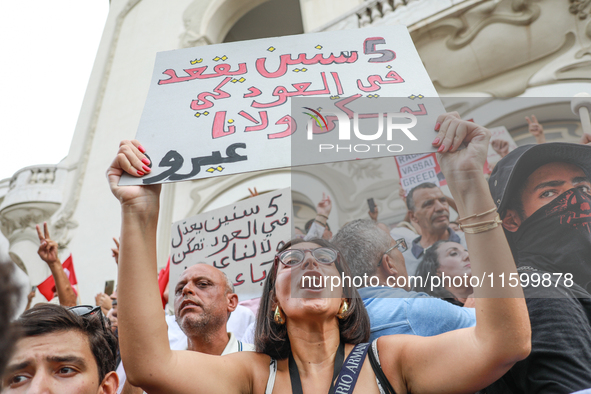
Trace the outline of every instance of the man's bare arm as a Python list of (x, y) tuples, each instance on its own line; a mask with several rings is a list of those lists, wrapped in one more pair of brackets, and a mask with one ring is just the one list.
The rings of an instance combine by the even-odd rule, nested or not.
[(46, 262), (51, 272), (54, 279), (60, 305), (68, 307), (76, 306), (77, 302), (77, 297), (64, 270), (58, 257), (58, 246), (57, 242), (51, 239), (49, 233), (47, 223), (44, 221), (44, 232), (42, 233), (39, 225), (36, 225), (36, 228), (40, 242), (38, 253), (42, 260)]

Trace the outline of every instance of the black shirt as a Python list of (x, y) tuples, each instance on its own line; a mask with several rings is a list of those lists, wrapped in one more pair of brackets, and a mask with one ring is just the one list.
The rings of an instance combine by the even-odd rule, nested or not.
[[(531, 284), (523, 288), (532, 328), (532, 352), (526, 359), (516, 363), (503, 377), (481, 392), (489, 394), (496, 393), (540, 393), (565, 394), (591, 387), (591, 295), (576, 284), (569, 288), (562, 279), (556, 288), (556, 281), (552, 280), (552, 285), (546, 288), (541, 285), (535, 287)], [(520, 271), (519, 275), (527, 275), (531, 278), (536, 275), (543, 275), (542, 271)]]

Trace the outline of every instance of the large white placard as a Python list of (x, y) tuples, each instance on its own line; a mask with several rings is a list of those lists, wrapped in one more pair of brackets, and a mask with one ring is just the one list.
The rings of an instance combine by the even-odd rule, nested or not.
[[(148, 95), (136, 137), (145, 148), (151, 161), (151, 172), (140, 178), (125, 176), (120, 184), (149, 184), (201, 178), (296, 165), (403, 154), (434, 152), (431, 144), (436, 117), (445, 111), (426, 72), (405, 26), (382, 27), (299, 35), (189, 48), (158, 53)], [(344, 135), (330, 118), (340, 115), (314, 104), (291, 108), (291, 98), (319, 98), (329, 98), (337, 109), (350, 119), (352, 128), (357, 105), (363, 100), (378, 103), (384, 98), (403, 98), (401, 102), (389, 106), (387, 112), (375, 109), (376, 114), (361, 113), (362, 131), (353, 133), (353, 138), (361, 135), (349, 150), (350, 156), (326, 139), (331, 135), (339, 142)], [(314, 118), (315, 138), (325, 146), (320, 156), (292, 160), (291, 136), (304, 138)], [(383, 133), (374, 133), (378, 124), (384, 127)], [(305, 111), (304, 122), (295, 119)], [(332, 144), (334, 148), (332, 153), (326, 148)]]
[(241, 300), (259, 297), (268, 271), (272, 267), (276, 251), (291, 238), (291, 190), (287, 188), (250, 198), (222, 208), (207, 212), (173, 223), (172, 230), (170, 269), (169, 294), (174, 294), (174, 288), (182, 272), (188, 267), (198, 263), (206, 263), (222, 270), (232, 282)]

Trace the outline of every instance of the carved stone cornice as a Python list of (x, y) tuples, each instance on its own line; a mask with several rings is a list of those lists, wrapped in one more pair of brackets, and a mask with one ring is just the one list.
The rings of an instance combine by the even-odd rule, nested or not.
[(582, 20), (586, 19), (589, 15), (586, 11), (586, 10), (591, 4), (591, 0), (569, 0), (571, 4), (569, 8), (569, 12), (573, 14), (578, 16), (578, 18)]
[(529, 25), (539, 18), (541, 11), (540, 7), (536, 5), (530, 0), (512, 0), (511, 5), (509, 10), (502, 8), (503, 2), (495, 0), (490, 0), (475, 6), (460, 16), (451, 18), (447, 18), (433, 24), (431, 29), (442, 28), (447, 28), (449, 31), (449, 38), (446, 42), (447, 48), (451, 50), (457, 50), (462, 48), (471, 43), (484, 28), (492, 24), (499, 23), (522, 26)]
[(2, 232), (8, 239), (12, 238), (15, 232), (29, 228), (34, 228), (36, 224), (42, 223), (47, 220), (55, 211), (59, 205), (57, 204), (52, 204), (32, 203), (30, 204), (22, 204), (14, 208), (3, 210), (0, 215), (0, 223)]

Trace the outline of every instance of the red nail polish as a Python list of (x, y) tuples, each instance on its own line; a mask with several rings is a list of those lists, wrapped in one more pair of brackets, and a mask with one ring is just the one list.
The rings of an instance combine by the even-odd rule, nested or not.
[(444, 145), (441, 145), (438, 150), (438, 152), (444, 152), (442, 151), (446, 148), (445, 147)]
[(433, 145), (437, 145), (440, 141), (440, 138), (436, 138), (432, 143)]
[(151, 171), (151, 169), (145, 165), (142, 166), (142, 167), (145, 172), (147, 173)]
[(150, 161), (146, 158), (142, 158), (141, 160), (145, 165), (149, 165), (150, 163)]
[(138, 149), (141, 153), (145, 153), (146, 151), (144, 147), (140, 145), (139, 144)]
[(137, 171), (137, 174), (141, 176), (142, 176), (146, 175), (141, 171)]
[(442, 125), (438, 122), (437, 122), (434, 129), (435, 131), (439, 131), (439, 130), (441, 126)]

